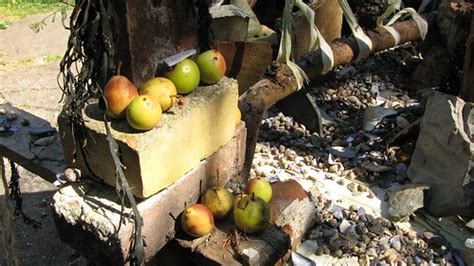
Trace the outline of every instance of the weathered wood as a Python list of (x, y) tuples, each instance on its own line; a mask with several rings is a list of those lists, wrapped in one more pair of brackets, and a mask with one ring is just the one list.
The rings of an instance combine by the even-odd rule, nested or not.
[[(9, 136), (0, 136), (0, 155), (10, 159), (35, 174), (50, 182), (56, 181), (56, 174), (64, 171), (65, 165), (61, 142), (57, 131), (51, 127), (48, 121), (5, 103), (4, 107), (8, 110), (16, 113), (19, 118), (9, 123), (14, 127), (20, 129)], [(33, 141), (38, 139), (30, 133), (42, 128), (51, 128), (51, 135), (46, 137), (52, 142), (44, 146), (39, 146), (33, 145)], [(29, 121), (29, 126), (22, 126), (21, 124), (24, 119)]]
[[(245, 181), (248, 177), (251, 166), (256, 145), (259, 129), (264, 112), (274, 104), (280, 100), (295, 92), (297, 88), (296, 80), (289, 68), (285, 64), (273, 63), (264, 75), (264, 78), (255, 84), (240, 96), (239, 103), (243, 119), (246, 123), (248, 132), (247, 137), (246, 158), (242, 174)], [(355, 38), (349, 38), (333, 42), (330, 46), (334, 55), (334, 66), (348, 63), (355, 59), (358, 52), (357, 44)], [(318, 50), (307, 53), (299, 60), (298, 64), (306, 73), (311, 81), (321, 74), (323, 66), (320, 51)], [(367, 33), (373, 45), (372, 54), (389, 48), (394, 47), (394, 40), (391, 34), (386, 30), (382, 28), (377, 28)], [(396, 23), (392, 26), (400, 34), (400, 44), (410, 41), (419, 40), (421, 37), (416, 22), (412, 20)], [(434, 15), (427, 16), (428, 22), (433, 20)]]
[(122, 62), (122, 74), (131, 79), (137, 87), (150, 78), (154, 77), (158, 64), (166, 57), (187, 49), (196, 48), (198, 43), (198, 23), (195, 10), (193, 5), (196, 1), (181, 0), (145, 1), (127, 0), (117, 0), (113, 2), (122, 26), (119, 34), (121, 38), (118, 44), (116, 60)]
[(461, 98), (466, 101), (470, 102), (474, 102), (474, 14), (471, 19), (470, 33), (467, 40), (465, 56), (464, 59), (463, 76), (461, 92)]
[[(87, 184), (80, 184), (74, 183), (59, 190), (53, 197), (53, 216), (60, 239), (98, 265), (122, 265), (126, 262), (132, 239), (133, 221), (129, 216), (133, 214), (128, 206), (124, 209), (125, 218), (120, 225), (120, 213), (121, 205), (115, 191), (109, 187), (95, 183), (91, 187)], [(244, 156), (245, 134), (245, 127), (242, 122), (236, 129), (233, 139), (224, 146), (166, 189), (145, 200), (140, 201), (137, 206), (144, 223), (142, 234), (144, 241), (145, 261), (149, 260), (170, 240), (174, 237), (176, 224), (175, 220), (184, 209), (185, 203), (190, 204), (195, 203), (202, 192), (210, 186), (216, 185), (217, 179), (214, 175), (219, 172), (219, 185), (224, 185), (230, 180), (235, 181), (242, 167)]]

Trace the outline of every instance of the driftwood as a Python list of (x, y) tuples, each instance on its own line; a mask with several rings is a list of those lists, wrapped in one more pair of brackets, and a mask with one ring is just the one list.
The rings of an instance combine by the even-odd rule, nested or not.
[[(273, 63), (267, 70), (262, 79), (251, 87), (245, 93), (240, 96), (239, 103), (239, 107), (247, 126), (247, 132), (246, 155), (244, 166), (241, 176), (243, 180), (248, 179), (249, 173), (252, 163), (256, 145), (260, 125), (265, 111), (278, 101), (297, 91), (296, 79), (290, 70), (285, 64), (277, 63)], [(358, 49), (356, 41), (353, 37), (336, 41), (330, 45), (334, 55), (334, 66), (345, 64), (350, 62), (357, 57)], [(308, 53), (302, 56), (298, 64), (306, 73), (311, 81), (321, 75), (322, 67), (321, 55), (319, 49)], [(395, 43), (391, 34), (383, 28), (378, 28), (367, 33), (371, 40), (373, 45), (372, 53), (378, 52), (386, 49), (394, 47)], [(421, 37), (416, 22), (412, 20), (396, 23), (392, 26), (400, 35), (400, 44), (421, 39)], [(433, 19), (435, 14), (431, 14), (425, 17), (429, 24)]]

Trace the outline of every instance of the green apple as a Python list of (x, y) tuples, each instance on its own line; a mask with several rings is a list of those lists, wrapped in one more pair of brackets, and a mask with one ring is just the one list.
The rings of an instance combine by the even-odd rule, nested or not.
[(193, 60), (188, 58), (183, 60), (174, 66), (174, 68), (169, 72), (165, 76), (171, 80), (175, 84), (178, 94), (188, 94), (194, 90), (199, 84), (200, 78), (200, 74), (199, 69), (197, 65)]
[(270, 184), (265, 178), (259, 177), (255, 177), (257, 178), (253, 178), (248, 181), (246, 186), (245, 193), (249, 195), (255, 194), (255, 196), (262, 198), (265, 202), (269, 203), (272, 197), (272, 189)]
[(264, 229), (268, 226), (271, 214), (268, 204), (260, 198), (253, 195), (243, 195), (240, 199), (236, 204), (233, 214), (236, 227), (242, 231), (246, 233), (255, 233), (259, 232)]
[(173, 82), (169, 79), (162, 77), (156, 77), (146, 82), (140, 87), (139, 92), (140, 95), (148, 95), (158, 100), (162, 109), (162, 112), (166, 112), (175, 104), (176, 100), (177, 92), (176, 87)]
[(233, 206), (234, 202), (233, 195), (224, 187), (218, 186), (207, 189), (201, 198), (201, 203), (209, 208), (215, 217), (220, 219), (225, 217), (231, 213)]
[(158, 101), (151, 97), (147, 95), (139, 95), (134, 98), (130, 103), (127, 109), (126, 118), (128, 122), (131, 127), (137, 130), (149, 130), (153, 128), (160, 122), (162, 114), (161, 107)]

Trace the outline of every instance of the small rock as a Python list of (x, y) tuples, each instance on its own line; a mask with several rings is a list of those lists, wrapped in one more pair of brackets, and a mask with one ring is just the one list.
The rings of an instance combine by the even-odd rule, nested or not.
[(399, 241), (394, 241), (391, 245), (392, 248), (399, 252), (401, 251), (402, 245), (400, 241), (398, 240)]
[(337, 233), (337, 230), (332, 228), (328, 229), (324, 229), (322, 232), (323, 237), (328, 238), (328, 237), (332, 237), (333, 235)]
[(466, 227), (467, 227), (474, 230), (474, 219), (470, 220), (467, 224), (466, 222)]
[(331, 147), (328, 149), (329, 153), (333, 154), (333, 155), (344, 158), (348, 158), (350, 159), (355, 157), (356, 153), (353, 149), (339, 146), (333, 146), (335, 147)]
[(361, 166), (369, 171), (374, 172), (386, 172), (392, 170), (392, 167), (384, 165), (380, 165), (373, 162), (368, 161), (364, 161), (361, 165)]
[(357, 190), (358, 184), (357, 184), (353, 182), (352, 182), (348, 184), (347, 187), (349, 190), (349, 191), (354, 192), (358, 191)]
[(67, 168), (64, 172), (64, 177), (66, 181), (71, 182), (75, 182), (79, 179), (81, 175), (81, 171), (78, 169)]
[(388, 212), (392, 219), (398, 220), (404, 217), (408, 216), (418, 209), (423, 207), (424, 199), (424, 190), (429, 188), (425, 186), (415, 185), (410, 185), (401, 186), (397, 191), (392, 192), (389, 197), (389, 207)]
[(466, 265), (474, 265), (474, 238), (467, 238), (464, 244), (463, 253), (463, 258), (466, 263)]
[(387, 237), (383, 237), (379, 239), (379, 244), (381, 245), (385, 245), (389, 243), (389, 239)]
[(358, 107), (362, 105), (361, 101), (355, 96), (351, 95), (353, 96), (349, 96), (348, 99), (355, 107)]
[(21, 123), (21, 125), (26, 127), (30, 125), (30, 121), (28, 119), (24, 118)]
[(339, 230), (342, 234), (346, 234), (347, 233), (351, 230), (352, 224), (345, 219), (344, 220), (343, 219), (339, 225)]
[(314, 240), (307, 240), (303, 242), (298, 249), (298, 252), (303, 255), (305, 256), (309, 256), (312, 254), (314, 254), (319, 247), (318, 244), (318, 242)]
[(17, 112), (12, 111), (8, 111), (5, 118), (10, 122), (16, 120), (18, 117), (19, 116), (15, 113)]
[(339, 168), (340, 167), (336, 164), (337, 165), (331, 165), (328, 170), (330, 173), (337, 173)]
[(366, 251), (366, 255), (373, 257), (376, 257), (377, 256), (377, 252), (376, 252), (375, 248), (368, 248)]

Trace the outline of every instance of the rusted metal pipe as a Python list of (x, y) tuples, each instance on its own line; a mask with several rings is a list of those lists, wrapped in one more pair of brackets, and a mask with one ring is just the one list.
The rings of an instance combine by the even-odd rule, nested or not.
[[(264, 112), (274, 104), (280, 100), (295, 92), (297, 89), (296, 79), (288, 67), (284, 64), (274, 62), (267, 70), (262, 79), (248, 89), (245, 93), (240, 96), (239, 105), (242, 114), (247, 127), (247, 132), (246, 153), (244, 165), (241, 175), (241, 180), (247, 180), (248, 178), (253, 159), (260, 126)], [(330, 46), (334, 55), (334, 66), (345, 64), (351, 62), (357, 57), (358, 52), (357, 41), (353, 38), (347, 38), (333, 42)], [(311, 81), (322, 74), (322, 65), (320, 50), (316, 50), (308, 53), (301, 57), (298, 64), (306, 73)], [(383, 28), (377, 28), (367, 33), (372, 42), (373, 46), (372, 53), (375, 53), (395, 46), (395, 41), (391, 34)], [(396, 23), (392, 26), (400, 35), (400, 44), (421, 39), (417, 24), (414, 20), (409, 20)], [(434, 22), (435, 12), (424, 17), (430, 26)]]

